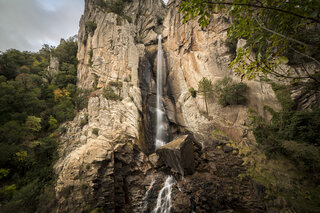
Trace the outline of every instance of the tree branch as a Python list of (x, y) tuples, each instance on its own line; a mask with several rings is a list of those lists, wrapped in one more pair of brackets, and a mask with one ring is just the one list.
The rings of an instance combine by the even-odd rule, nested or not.
[(246, 3), (240, 3), (226, 2), (222, 2), (208, 1), (205, 3), (209, 4), (222, 5), (231, 5), (242, 6), (258, 8), (270, 10), (272, 10), (288, 14), (304, 19), (310, 20), (317, 23), (320, 23), (320, 20), (310, 17), (308, 17), (295, 13), (278, 8), (271, 7), (259, 5), (252, 4)]
[(263, 29), (267, 31), (277, 35), (281, 37), (294, 42), (304, 46), (313, 46), (309, 44), (307, 44), (305, 43), (290, 37), (288, 37), (284, 35), (272, 30), (268, 28), (267, 28), (260, 23), (256, 17), (255, 18), (255, 19), (259, 26)]
[(291, 49), (295, 52), (303, 56), (312, 60), (319, 65), (320, 65), (320, 61), (318, 61), (318, 60), (314, 58), (299, 51), (291, 47), (288, 47)]

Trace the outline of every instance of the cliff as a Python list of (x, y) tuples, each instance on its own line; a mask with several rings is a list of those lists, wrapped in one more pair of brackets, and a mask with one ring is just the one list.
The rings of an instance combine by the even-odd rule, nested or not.
[[(150, 212), (154, 207), (157, 194), (166, 175), (174, 173), (176, 181), (172, 194), (174, 212), (231, 212), (235, 211), (256, 212), (264, 211), (265, 206), (262, 201), (263, 191), (249, 178), (239, 179), (239, 175), (244, 173), (247, 169), (239, 155), (239, 148), (231, 147), (233, 139), (238, 144), (255, 145), (255, 139), (246, 125), (248, 117), (248, 108), (252, 108), (265, 118), (270, 119), (270, 115), (263, 110), (265, 104), (277, 109), (281, 108), (270, 85), (256, 80), (246, 82), (249, 88), (247, 96), (248, 102), (244, 105), (221, 107), (214, 98), (208, 102), (209, 113), (205, 115), (204, 100), (202, 96), (192, 97), (189, 91), (191, 87), (198, 89), (198, 82), (205, 76), (214, 83), (225, 77), (230, 77), (237, 81), (241, 81), (228, 67), (234, 53), (227, 41), (227, 29), (230, 23), (230, 18), (220, 14), (215, 14), (209, 28), (203, 31), (195, 20), (184, 24), (178, 9), (179, 0), (172, 0), (166, 5), (160, 0), (142, 0), (122, 1), (121, 7), (113, 8), (113, 1), (86, 1), (84, 14), (81, 18), (78, 39), (78, 88), (94, 89), (90, 95), (88, 108), (80, 111), (74, 120), (66, 124), (68, 131), (60, 137), (59, 159), (55, 166), (57, 177), (56, 192), (58, 203), (57, 212), (89, 212), (93, 210), (108, 212)], [(170, 141), (183, 133), (194, 135), (193, 144), (195, 148), (194, 173), (186, 177), (171, 171), (159, 161), (155, 155), (148, 155), (154, 152), (156, 74), (157, 34), (162, 34), (165, 53), (163, 65), (165, 69), (163, 86), (164, 94), (166, 140)], [(212, 140), (212, 132), (218, 129), (223, 131), (230, 137), (220, 136)], [(146, 200), (145, 196), (153, 179), (157, 180)]]

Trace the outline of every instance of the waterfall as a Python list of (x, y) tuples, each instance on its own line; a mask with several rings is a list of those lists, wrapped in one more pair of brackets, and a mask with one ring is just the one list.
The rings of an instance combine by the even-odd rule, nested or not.
[(157, 198), (157, 201), (155, 209), (154, 208), (153, 213), (170, 213), (171, 209), (171, 198), (172, 186), (174, 182), (174, 178), (172, 176), (168, 176), (165, 182), (164, 186), (160, 191)]
[[(162, 63), (163, 59), (162, 42), (162, 37), (160, 34), (158, 37), (158, 41), (157, 64), (157, 83), (156, 106), (156, 129), (155, 148), (157, 149), (165, 144), (165, 138), (164, 117), (165, 114), (162, 100), (163, 90), (163, 76)], [(154, 208), (153, 213), (170, 213), (171, 209), (171, 196), (172, 186), (174, 182), (174, 178), (172, 176), (168, 176), (163, 187), (159, 192), (157, 199), (156, 207)], [(150, 188), (146, 191), (146, 196), (148, 196)], [(154, 185), (152, 181), (151, 187)]]
[(157, 85), (156, 104), (156, 132), (155, 145), (156, 149), (160, 147), (165, 144), (164, 135), (164, 123), (163, 121), (164, 115), (162, 99), (163, 90), (162, 77), (163, 79), (162, 68), (163, 53), (162, 48), (162, 37), (160, 34), (158, 37), (158, 45), (157, 64)]
[(142, 208), (143, 212), (146, 212), (148, 208), (148, 203), (149, 205), (148, 200), (150, 192), (152, 189), (155, 182), (155, 180), (156, 179), (152, 178), (152, 181), (148, 189), (145, 194), (144, 199), (143, 197)]

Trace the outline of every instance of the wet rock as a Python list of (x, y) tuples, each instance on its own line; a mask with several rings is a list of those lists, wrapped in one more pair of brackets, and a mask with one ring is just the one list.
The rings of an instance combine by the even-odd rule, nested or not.
[(159, 148), (156, 152), (164, 163), (175, 171), (183, 175), (188, 174), (192, 174), (194, 171), (194, 158), (193, 143), (191, 139), (188, 135), (184, 135), (179, 137), (173, 141)]

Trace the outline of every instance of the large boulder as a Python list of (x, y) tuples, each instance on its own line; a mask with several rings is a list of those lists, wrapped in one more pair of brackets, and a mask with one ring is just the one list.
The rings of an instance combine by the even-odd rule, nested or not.
[(187, 174), (193, 174), (193, 173), (195, 169), (194, 164), (194, 153), (193, 142), (190, 136), (188, 135), (184, 135), (179, 137), (171, 142), (159, 148), (156, 152), (164, 163), (174, 171), (179, 173), (183, 175)]

